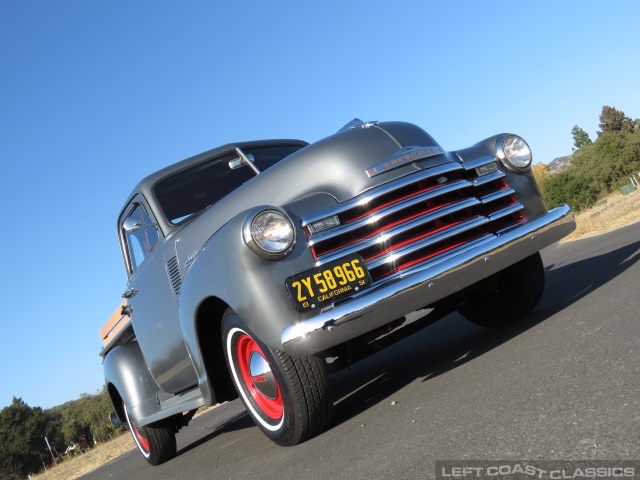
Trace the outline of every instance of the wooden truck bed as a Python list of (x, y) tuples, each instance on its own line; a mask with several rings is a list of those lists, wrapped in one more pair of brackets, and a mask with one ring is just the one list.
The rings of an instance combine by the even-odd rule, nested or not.
[(121, 313), (122, 308), (127, 304), (125, 299), (118, 307), (107, 321), (101, 328), (99, 333), (103, 344), (103, 350), (100, 352), (103, 357), (112, 347), (116, 345), (121, 336), (126, 332), (130, 330), (130, 317), (126, 316)]

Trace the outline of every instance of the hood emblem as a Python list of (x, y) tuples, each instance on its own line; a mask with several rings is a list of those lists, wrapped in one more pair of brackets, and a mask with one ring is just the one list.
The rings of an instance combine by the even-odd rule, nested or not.
[(397, 151), (391, 156), (382, 162), (373, 165), (365, 170), (367, 174), (370, 178), (387, 171), (404, 165), (412, 162), (431, 157), (444, 154), (444, 150), (438, 146), (430, 146), (426, 147), (416, 146), (408, 146)]
[(352, 129), (357, 128), (369, 128), (378, 125), (379, 121), (373, 121), (363, 122), (360, 118), (355, 118), (348, 123), (338, 131), (338, 133)]

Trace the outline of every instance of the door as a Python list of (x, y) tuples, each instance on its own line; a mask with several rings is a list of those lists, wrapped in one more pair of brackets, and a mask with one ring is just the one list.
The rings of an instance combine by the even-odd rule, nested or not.
[(165, 251), (175, 252), (171, 240), (167, 241), (162, 235), (142, 196), (138, 196), (134, 199), (121, 218), (120, 232), (125, 260), (129, 274), (128, 288), (124, 295), (127, 299), (130, 309), (131, 322), (137, 339), (150, 371), (157, 384), (165, 391), (171, 393), (178, 393), (196, 386), (198, 379), (184, 343), (178, 315), (178, 308), (170, 282), (165, 261)]

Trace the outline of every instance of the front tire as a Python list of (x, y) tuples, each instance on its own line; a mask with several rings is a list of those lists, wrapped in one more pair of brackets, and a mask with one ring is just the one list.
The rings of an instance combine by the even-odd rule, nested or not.
[(124, 411), (128, 427), (139, 451), (145, 460), (152, 465), (157, 466), (173, 458), (176, 454), (175, 424), (169, 419), (164, 420), (144, 426), (137, 427), (131, 420), (128, 413), (126, 404), (124, 404)]
[(295, 360), (285, 353), (262, 344), (257, 340), (232, 309), (228, 309), (223, 316), (222, 325), (222, 335), (226, 361), (237, 391), (246, 409), (256, 424), (266, 436), (279, 445), (288, 446), (299, 444), (323, 430), (329, 422), (333, 405), (330, 399), (326, 369), (323, 361), (315, 356), (310, 356)]
[(543, 262), (539, 253), (536, 253), (482, 281), (464, 301), (457, 308), (458, 312), (471, 322), (481, 326), (490, 328), (502, 326), (527, 314), (538, 304), (544, 291), (545, 277)]

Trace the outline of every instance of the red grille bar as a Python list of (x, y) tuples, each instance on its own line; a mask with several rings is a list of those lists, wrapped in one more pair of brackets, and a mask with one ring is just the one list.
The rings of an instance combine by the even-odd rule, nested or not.
[(498, 170), (478, 178), (475, 168), (449, 165), (439, 169), (434, 167), (432, 175), (423, 171), (374, 188), (345, 203), (303, 219), (303, 224), (307, 225), (317, 219), (338, 215), (340, 225), (315, 234), (307, 233), (310, 247), (318, 265), (353, 252), (361, 254), (366, 262), (374, 282), (422, 263), (427, 263), (443, 255), (451, 254), (468, 244), (485, 236), (498, 235), (501, 231), (526, 222), (522, 209), (505, 180), (505, 175)]

